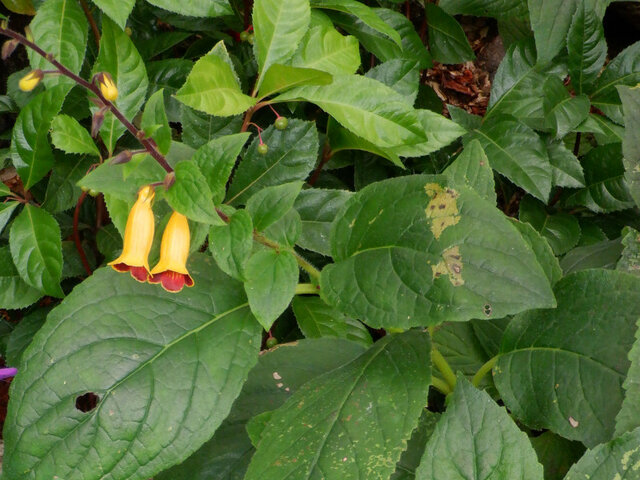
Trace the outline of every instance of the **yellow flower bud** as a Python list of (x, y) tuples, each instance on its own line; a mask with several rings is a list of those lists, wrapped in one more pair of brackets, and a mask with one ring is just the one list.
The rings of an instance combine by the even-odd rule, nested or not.
[(146, 282), (149, 272), (148, 256), (151, 249), (154, 235), (155, 221), (152, 209), (152, 202), (155, 195), (154, 189), (150, 186), (145, 186), (140, 189), (137, 200), (131, 210), (126, 224), (123, 249), (122, 254), (116, 259), (108, 264), (117, 271), (122, 272), (129, 271), (133, 278), (141, 282)]
[(118, 96), (118, 91), (116, 86), (111, 76), (107, 73), (103, 73), (100, 78), (99, 83), (100, 89), (102, 94), (107, 100), (112, 102), (116, 100)]
[(28, 74), (20, 79), (19, 84), (20, 90), (27, 92), (32, 91), (40, 82), (44, 75), (41, 69), (37, 69), (32, 71)]
[(164, 289), (170, 292), (180, 292), (184, 286), (190, 287), (194, 285), (194, 281), (187, 271), (186, 262), (189, 254), (190, 242), (190, 234), (188, 222), (186, 217), (175, 211), (168, 222), (163, 234), (160, 251), (160, 259), (158, 263), (151, 271), (150, 283), (160, 283)]

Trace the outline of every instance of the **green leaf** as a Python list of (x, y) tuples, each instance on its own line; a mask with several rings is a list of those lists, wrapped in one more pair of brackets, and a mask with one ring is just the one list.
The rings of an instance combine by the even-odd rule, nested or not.
[(581, 234), (579, 223), (575, 216), (564, 213), (549, 214), (542, 203), (529, 196), (525, 196), (520, 203), (519, 217), (520, 221), (531, 224), (549, 243), (555, 255), (563, 255), (577, 245)]
[[(187, 294), (171, 294), (153, 285), (137, 283), (128, 275), (118, 273), (109, 268), (100, 269), (76, 288), (62, 304), (51, 312), (46, 323), (24, 355), (23, 368), (13, 383), (12, 392), (15, 401), (7, 414), (12, 426), (5, 431), (4, 476), (18, 478), (59, 475), (62, 479), (79, 476), (87, 480), (99, 479), (107, 475), (114, 479), (143, 480), (183, 460), (209, 438), (227, 415), (249, 371), (256, 361), (260, 343), (260, 327), (250, 313), (241, 285), (222, 274), (208, 256), (194, 255), (189, 268), (196, 282)], [(86, 413), (75, 408), (76, 398), (92, 391), (99, 399), (97, 407)], [(42, 428), (49, 428), (58, 435), (42, 435)], [(96, 435), (97, 429), (103, 429), (110, 435)], [(17, 407), (30, 404), (28, 411)], [(109, 331), (107, 339), (100, 332)], [(141, 463), (142, 455), (149, 459)]]
[(622, 142), (624, 134), (624, 128), (601, 115), (590, 113), (587, 118), (577, 129), (577, 131), (591, 133), (592, 131), (599, 145), (611, 143), (617, 143)]
[(366, 77), (355, 75), (336, 75), (332, 84), (323, 86), (304, 86), (295, 88), (276, 97), (273, 101), (278, 102), (294, 100), (305, 100), (317, 105), (333, 117), (342, 125), (375, 145), (382, 147), (398, 147), (405, 144), (413, 145), (426, 141), (425, 131), (418, 127), (420, 123), (416, 111), (408, 105), (401, 95), (382, 83)]
[(463, 14), (467, 15), (482, 16), (503, 19), (513, 17), (520, 17), (527, 14), (527, 4), (526, 0), (441, 0), (439, 4), (445, 11), (451, 15)]
[(256, 99), (248, 96), (243, 93), (233, 71), (227, 62), (220, 57), (213, 53), (209, 53), (198, 60), (194, 65), (185, 83), (174, 97), (184, 104), (208, 114), (219, 116), (230, 116), (242, 113), (251, 107), (256, 103)]
[(425, 408), (421, 416), (418, 424), (407, 444), (407, 449), (402, 453), (401, 457), (396, 466), (396, 470), (389, 480), (413, 480), (415, 477), (415, 472), (418, 467), (427, 442), (433, 432), (440, 417), (440, 413), (431, 412)]
[(637, 474), (637, 466), (640, 461), (640, 429), (636, 429), (621, 436), (607, 443), (598, 446), (586, 452), (584, 456), (572, 467), (564, 480), (580, 480), (584, 479), (599, 480), (615, 479), (626, 480), (632, 480)]
[(0, 203), (0, 233), (2, 232), (7, 224), (10, 220), (14, 211), (18, 206), (20, 202), (14, 201), (10, 201), (8, 202), (4, 202)]
[(308, 31), (302, 40), (300, 46), (291, 59), (291, 64), (295, 67), (300, 67), (321, 70), (334, 75), (345, 74), (354, 74), (358, 69), (361, 63), (358, 39), (351, 35), (344, 36), (333, 27), (315, 26)]
[(447, 409), (440, 419), (428, 442), (415, 478), (419, 480), (515, 479), (542, 480), (543, 470), (527, 437), (512, 420), (504, 408), (497, 405), (486, 392), (478, 390), (462, 377), (458, 377), (458, 381)]
[(557, 259), (549, 243), (531, 224), (522, 222), (510, 217), (511, 222), (518, 230), (524, 239), (530, 246), (534, 252), (539, 263), (546, 275), (549, 281), (552, 286), (562, 278), (563, 272)]
[(461, 126), (439, 114), (429, 110), (423, 109), (415, 110), (422, 130), (426, 136), (427, 140), (414, 145), (406, 144), (390, 148), (389, 151), (398, 155), (409, 157), (424, 156), (436, 151), (450, 144), (455, 140), (466, 133), (466, 130)]
[(429, 30), (429, 36), (428, 36), (430, 52), (434, 60), (446, 64), (457, 64), (476, 59), (475, 55), (460, 24), (452, 16), (448, 14), (441, 8), (434, 4), (426, 4), (426, 13)]
[(294, 87), (305, 85), (327, 85), (332, 83), (332, 76), (328, 73), (320, 70), (309, 68), (304, 68), (273, 64), (265, 74), (259, 92), (259, 96), (263, 98)]
[(640, 232), (630, 227), (626, 226), (622, 232), (622, 243), (623, 247), (622, 255), (617, 264), (616, 269), (637, 275), (640, 275)]
[(10, 245), (13, 261), (20, 275), (29, 285), (54, 297), (63, 297), (64, 295), (60, 286), (62, 266), (61, 234), (59, 225), (53, 217), (43, 209), (27, 204), (13, 222), (10, 233)]
[(59, 112), (65, 97), (66, 86), (58, 86), (47, 90), (37, 95), (20, 111), (12, 131), (12, 156), (14, 165), (26, 189), (28, 189), (45, 176), (52, 167), (54, 159), (48, 138), (49, 129), (54, 116)]
[(584, 173), (580, 162), (576, 156), (560, 142), (548, 141), (546, 146), (549, 156), (549, 160), (552, 166), (552, 184), (556, 186), (561, 186), (575, 188), (585, 187)]
[(544, 109), (546, 126), (555, 132), (555, 138), (561, 138), (571, 132), (587, 118), (590, 108), (590, 102), (588, 97), (584, 94), (576, 96), (571, 96), (560, 79), (556, 77), (550, 76), (545, 82), (543, 87), (544, 97), (543, 105)]
[[(161, 88), (163, 89), (165, 97), (165, 104), (167, 116), (170, 122), (181, 122), (182, 104), (173, 96), (184, 83), (193, 66), (193, 62), (187, 59), (175, 58), (170, 59), (148, 62), (146, 64), (149, 80), (149, 87), (148, 91), (154, 92)], [(183, 131), (183, 136), (182, 141), (192, 146), (187, 140), (189, 133), (193, 134), (194, 132), (187, 132)], [(187, 107), (183, 110), (190, 110)]]
[(300, 235), (302, 227), (300, 216), (297, 211), (293, 209), (289, 209), (284, 216), (264, 230), (265, 236), (270, 239), (283, 246), (293, 247), (296, 243)]
[(632, 208), (635, 204), (629, 191), (629, 187), (626, 181), (621, 144), (607, 144), (593, 149), (581, 159), (584, 170), (586, 187), (575, 192), (567, 198), (567, 205), (582, 205), (595, 212), (611, 212), (628, 208)]
[(240, 130), (242, 122), (242, 116), (228, 117), (217, 117), (206, 114), (182, 105), (180, 121), (183, 127), (182, 140), (187, 144), (194, 148), (198, 148), (212, 140), (219, 137), (236, 133)]
[(162, 154), (167, 154), (170, 148), (172, 136), (167, 117), (164, 105), (164, 99), (163, 88), (153, 94), (147, 101), (142, 115), (141, 122), (142, 130), (146, 131), (149, 129), (156, 128), (151, 136), (158, 146), (158, 148)]
[(403, 96), (409, 105), (414, 105), (418, 94), (420, 72), (418, 66), (417, 62), (407, 59), (401, 59), (390, 60), (380, 64), (375, 67), (368, 70), (365, 76), (376, 80), (390, 87)]
[(0, 197), (5, 197), (3, 196), (11, 195), (11, 191), (7, 185), (2, 182), (0, 182)]
[[(148, 82), (145, 65), (129, 36), (119, 27), (107, 17), (103, 17), (99, 56), (93, 68), (93, 73), (104, 72), (110, 73), (117, 87), (118, 97), (114, 103), (126, 118), (133, 119), (139, 111), (146, 96)], [(111, 112), (107, 112), (100, 133), (109, 152), (112, 153), (117, 141), (126, 129), (121, 123)], [(92, 111), (96, 111), (98, 107), (92, 107)]]
[(311, 338), (332, 337), (341, 338), (360, 343), (368, 347), (372, 344), (371, 336), (364, 325), (358, 321), (347, 317), (334, 308), (328, 305), (319, 298), (315, 296), (296, 296), (292, 303), (293, 310), (300, 329), (306, 338)]
[(103, 227), (97, 232), (96, 239), (97, 248), (101, 254), (105, 257), (105, 261), (108, 262), (114, 260), (118, 255), (122, 245), (122, 239), (116, 227), (113, 223)]
[[(633, 430), (640, 427), (640, 334), (640, 329), (636, 329), (635, 340), (629, 353), (628, 358), (631, 363), (625, 379), (623, 385), (625, 393), (620, 410), (617, 415), (615, 421), (615, 438), (626, 432)], [(635, 231), (634, 236), (637, 243), (638, 233)]]
[(216, 432), (214, 437), (183, 463), (155, 477), (158, 480), (239, 480), (243, 477), (254, 450), (245, 429), (245, 424), (256, 415), (278, 408), (307, 381), (350, 362), (364, 351), (364, 347), (354, 342), (332, 338), (304, 339), (292, 343), (282, 344), (273, 349), (262, 352), (255, 367), (251, 370), (240, 394), (226, 420)]
[(34, 303), (45, 294), (25, 283), (18, 273), (13, 263), (9, 246), (2, 246), (0, 249), (0, 308), (11, 309), (17, 309), (26, 307)]
[(577, 0), (566, 0), (562, 2), (558, 2), (555, 0), (528, 0), (528, 7), (531, 25), (534, 34), (537, 53), (537, 61), (541, 64), (546, 64), (552, 61), (561, 50), (566, 46), (569, 29), (576, 10)]
[(625, 123), (624, 136), (622, 143), (623, 157), (623, 162), (625, 170), (625, 180), (636, 205), (640, 205), (640, 97), (640, 92), (636, 89), (624, 87), (618, 87), (618, 91), (624, 105), (624, 119)]
[(547, 430), (541, 435), (529, 438), (533, 447), (535, 450), (539, 461), (543, 466), (545, 476), (545, 480), (563, 480), (566, 474), (573, 464), (578, 461), (585, 451), (585, 447), (580, 443), (567, 440)]
[(288, 306), (295, 293), (295, 288), (298, 281), (299, 273), (296, 259), (290, 251), (278, 251), (269, 249), (256, 252), (247, 262), (245, 270), (246, 277), (245, 288), (252, 312), (267, 332), (277, 318)]
[(437, 324), (446, 321), (465, 321), (472, 318), (498, 318), (521, 311), (555, 304), (547, 279), (530, 248), (517, 231), (499, 211), (467, 187), (447, 183), (446, 176), (415, 175), (381, 181), (368, 186), (349, 199), (334, 222), (331, 234), (332, 255), (336, 263), (324, 267), (321, 278), (321, 296), (329, 303), (353, 318), (361, 319), (373, 328), (388, 327), (404, 328)]
[(602, 21), (595, 12), (587, 6), (579, 2), (568, 33), (567, 45), (568, 51), (567, 61), (572, 84), (578, 94), (592, 91), (594, 85), (607, 57), (607, 48)]
[(28, 347), (37, 331), (40, 329), (45, 322), (49, 309), (38, 309), (23, 317), (11, 333), (9, 337), (6, 356), (6, 365), (19, 366), (23, 351)]
[(622, 51), (607, 65), (598, 79), (594, 89), (590, 93), (592, 105), (600, 110), (617, 123), (623, 124), (622, 106), (620, 98), (616, 87), (620, 85), (634, 86), (640, 82), (640, 42), (636, 42)]
[(288, 478), (317, 478), (328, 475), (350, 478), (385, 479), (392, 473), (424, 406), (431, 377), (429, 336), (421, 331), (410, 331), (402, 334), (385, 337), (352, 362), (308, 382), (274, 413), (263, 434), (246, 476), (247, 480), (266, 480)]
[(209, 250), (222, 271), (237, 279), (244, 279), (244, 267), (251, 253), (253, 246), (253, 226), (251, 217), (246, 210), (239, 210), (229, 217), (229, 223), (221, 226), (212, 226), (209, 233)]
[(353, 15), (369, 27), (385, 35), (400, 46), (402, 40), (400, 34), (380, 17), (377, 13), (378, 9), (373, 9), (362, 3), (355, 0), (310, 0), (313, 7), (337, 11)]
[(262, 132), (262, 139), (270, 148), (265, 155), (258, 153), (259, 138), (255, 138), (248, 148), (234, 174), (233, 179), (228, 191), (227, 203), (236, 205), (246, 203), (248, 198), (265, 187), (274, 186), (293, 181), (306, 179), (316, 163), (318, 151), (318, 133), (314, 122), (307, 122), (291, 118), (286, 130), (278, 130), (273, 125)]
[(212, 199), (212, 194), (208, 186), (206, 179), (199, 169), (196, 163), (189, 161), (184, 161), (179, 163), (175, 167), (175, 182), (168, 190), (166, 196), (167, 200), (173, 209), (193, 220), (213, 225), (221, 225), (224, 223), (216, 212)]
[(79, 123), (76, 119), (67, 115), (58, 115), (53, 118), (51, 125), (51, 134), (52, 142), (55, 147), (68, 153), (81, 154), (100, 156), (99, 151), (88, 131), (83, 127)]
[(135, 0), (94, 0), (94, 3), (107, 15), (123, 30), (126, 26), (127, 19), (131, 13), (135, 4)]
[(298, 181), (270, 187), (266, 187), (254, 194), (247, 202), (246, 208), (251, 215), (256, 230), (263, 231), (284, 216), (293, 206), (295, 200), (302, 188), (303, 182)]
[(578, 440), (591, 447), (610, 439), (614, 431), (614, 419), (620, 408), (623, 396), (622, 384), (629, 366), (627, 354), (633, 343), (637, 320), (640, 314), (640, 278), (616, 271), (600, 270), (587, 270), (566, 276), (554, 287), (558, 305), (556, 309), (531, 311), (514, 318), (503, 337), (500, 356), (494, 370), (494, 380), (503, 400), (514, 416), (530, 427), (536, 429), (546, 428), (568, 439)]
[(309, 0), (255, 0), (253, 10), (253, 25), (255, 38), (254, 45), (254, 53), (258, 65), (259, 75), (255, 88), (259, 90), (265, 75), (272, 65), (278, 63), (284, 63), (293, 55), (308, 29), (310, 18), (310, 9)]
[(331, 224), (344, 204), (353, 194), (343, 190), (327, 190), (314, 188), (312, 189), (302, 190), (296, 199), (294, 207), (300, 215), (302, 222), (302, 231), (297, 243), (302, 248), (330, 256), (330, 245), (329, 240), (331, 228)]
[(486, 121), (481, 128), (471, 132), (466, 141), (477, 139), (480, 143), (491, 163), (491, 167), (537, 198), (543, 201), (547, 200), (551, 190), (552, 170), (544, 143), (536, 133), (524, 124), (512, 118), (506, 117), (494, 117), (490, 121)]
[(74, 206), (81, 194), (81, 189), (77, 186), (77, 182), (90, 170), (94, 162), (95, 158), (88, 157), (64, 156), (58, 155), (56, 159), (53, 169), (48, 182), (44, 200), (41, 206), (51, 213), (58, 213), (68, 209)]
[(464, 185), (474, 190), (484, 199), (493, 204), (497, 203), (493, 172), (486, 155), (480, 144), (476, 139), (466, 145), (462, 153), (444, 170), (443, 174), (450, 178), (453, 183), (459, 185)]
[(560, 265), (565, 275), (578, 271), (597, 268), (614, 269), (620, 257), (623, 248), (619, 238), (612, 240), (607, 240), (583, 246), (576, 247), (565, 255), (561, 260)]
[(146, 0), (151, 4), (166, 10), (186, 16), (199, 17), (216, 17), (228, 15), (232, 15), (233, 11), (230, 6), (228, 0), (190, 0), (187, 2), (176, 2), (173, 0)]
[[(75, 74), (79, 73), (83, 63), (88, 36), (88, 24), (85, 16), (79, 4), (75, 1), (63, 0), (48, 0), (38, 7), (36, 15), (30, 25), (30, 29), (33, 34), (33, 41), (46, 52), (53, 54), (56, 59)], [(54, 68), (51, 63), (31, 49), (27, 49), (27, 54), (32, 68), (46, 70)], [(48, 88), (55, 85), (63, 84), (70, 88), (75, 82), (63, 75), (45, 76), (44, 83)]]

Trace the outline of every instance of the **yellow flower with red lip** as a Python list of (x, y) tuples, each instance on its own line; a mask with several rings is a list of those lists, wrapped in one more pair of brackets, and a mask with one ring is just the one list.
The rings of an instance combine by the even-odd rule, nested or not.
[(117, 271), (122, 272), (129, 271), (134, 279), (145, 283), (149, 274), (148, 256), (151, 249), (154, 234), (155, 222), (152, 205), (155, 194), (153, 187), (145, 186), (138, 191), (138, 198), (131, 210), (126, 224), (124, 242), (122, 254), (116, 259), (108, 264)]
[(174, 211), (164, 231), (161, 244), (160, 255), (160, 259), (158, 263), (150, 272), (149, 283), (160, 283), (164, 289), (170, 292), (180, 292), (184, 286), (190, 287), (195, 284), (186, 267), (186, 262), (188, 257), (190, 245), (190, 234), (188, 222), (186, 216)]

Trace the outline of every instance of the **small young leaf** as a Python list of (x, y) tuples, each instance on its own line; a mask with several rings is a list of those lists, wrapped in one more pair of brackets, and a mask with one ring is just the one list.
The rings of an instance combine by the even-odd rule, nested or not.
[(531, 25), (534, 34), (537, 53), (537, 59), (539, 64), (543, 65), (551, 62), (567, 43), (567, 36), (576, 8), (579, 3), (575, 0), (569, 0), (558, 2), (555, 0), (527, 0)]
[(155, 127), (152, 137), (155, 141), (161, 153), (166, 154), (169, 150), (171, 143), (171, 132), (164, 106), (164, 99), (163, 88), (153, 94), (147, 101), (142, 115), (141, 124), (142, 129), (146, 131), (151, 127)]
[(135, 0), (94, 0), (94, 3), (107, 15), (122, 29), (125, 29), (127, 20), (135, 4)]
[(67, 115), (57, 115), (53, 120), (51, 124), (51, 134), (52, 142), (55, 147), (68, 153), (77, 154), (85, 154), (89, 155), (100, 156), (99, 151), (88, 131), (83, 127), (79, 123), (75, 118)]
[(253, 245), (253, 226), (251, 217), (246, 210), (239, 210), (229, 217), (229, 224), (217, 226), (211, 226), (209, 234), (209, 250), (222, 271), (237, 279), (244, 279), (244, 266), (251, 253)]
[(167, 200), (172, 208), (191, 219), (200, 222), (213, 225), (223, 225), (224, 223), (216, 212), (212, 199), (212, 195), (205, 178), (195, 163), (191, 161), (185, 161), (178, 163), (175, 167), (175, 183), (171, 186), (167, 192)]
[(433, 59), (439, 62), (447, 64), (457, 64), (476, 59), (475, 55), (462, 28), (455, 18), (448, 14), (438, 6), (427, 2), (425, 11), (429, 28), (429, 42), (430, 52)]
[(303, 182), (299, 181), (284, 184), (277, 186), (263, 188), (251, 197), (247, 202), (247, 210), (251, 215), (255, 228), (259, 231), (263, 231), (284, 216), (293, 206), (295, 200), (302, 188)]

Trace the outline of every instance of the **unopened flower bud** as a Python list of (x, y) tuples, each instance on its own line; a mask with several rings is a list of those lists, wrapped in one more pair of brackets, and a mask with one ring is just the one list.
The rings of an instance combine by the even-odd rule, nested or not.
[(129, 162), (133, 156), (133, 152), (129, 150), (124, 150), (115, 156), (111, 158), (110, 164), (113, 165), (123, 164)]
[(4, 29), (8, 29), (9, 28), (8, 19), (5, 18), (0, 20), (0, 28)]
[(175, 182), (175, 172), (169, 172), (165, 177), (163, 183), (166, 190), (168, 190)]
[(97, 78), (101, 92), (105, 99), (111, 102), (115, 101), (118, 96), (118, 91), (113, 79), (109, 73), (104, 72), (97, 74)]
[(41, 69), (37, 69), (32, 71), (28, 74), (20, 79), (19, 84), (19, 88), (23, 91), (28, 92), (33, 90), (40, 82), (44, 75)]
[(33, 34), (29, 26), (26, 26), (24, 30), (25, 34), (25, 36), (29, 41), (33, 42), (34, 40)]
[(5, 41), (3, 45), (1, 51), (1, 56), (2, 60), (6, 60), (15, 50), (19, 43), (16, 39), (12, 39)]
[(106, 107), (101, 108), (101, 109), (94, 113), (92, 120), (91, 134), (93, 138), (96, 138), (104, 121), (105, 111), (106, 111)]

